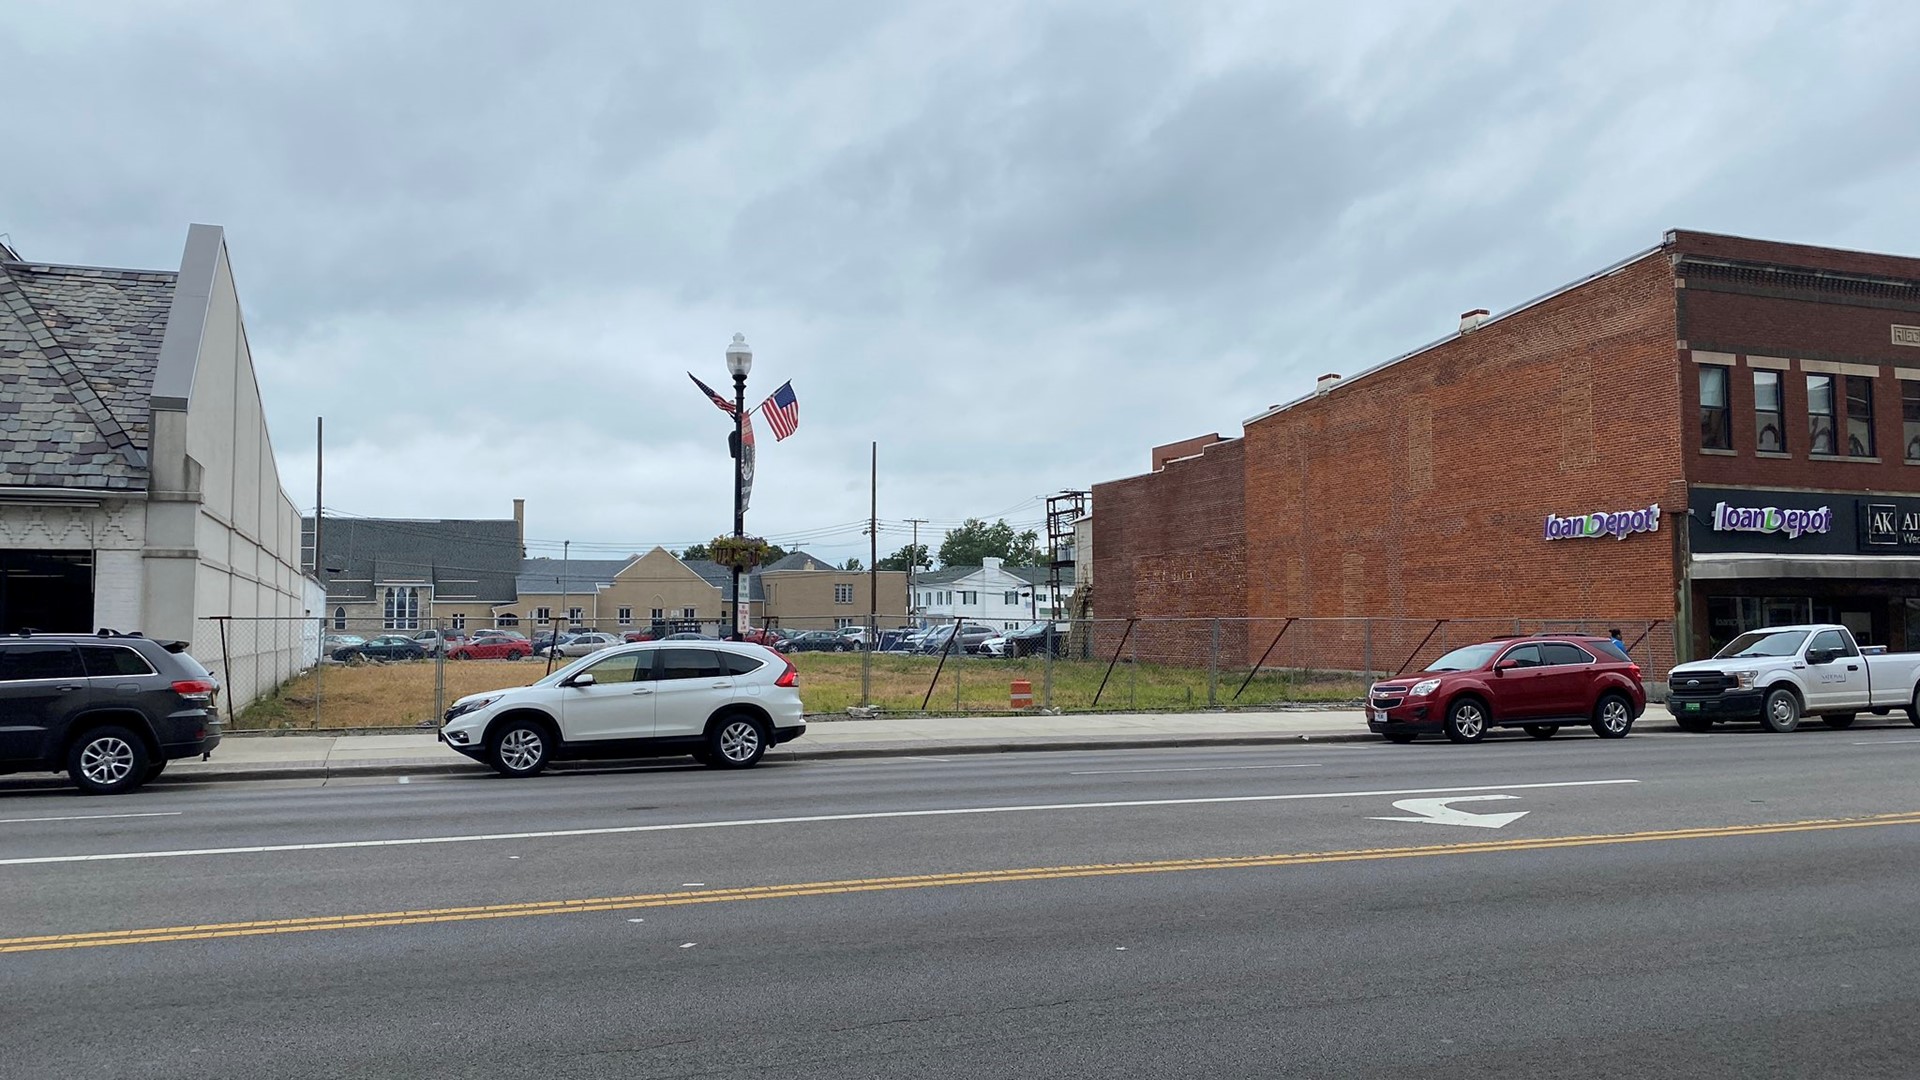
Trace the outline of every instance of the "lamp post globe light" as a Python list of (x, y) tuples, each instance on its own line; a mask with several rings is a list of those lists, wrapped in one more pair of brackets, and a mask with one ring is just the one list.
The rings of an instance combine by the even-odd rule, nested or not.
[[(744, 537), (743, 461), (742, 456), (746, 413), (744, 407), (746, 382), (752, 366), (752, 352), (742, 333), (735, 333), (726, 351), (726, 363), (734, 383), (735, 399), (734, 403), (735, 429), (731, 441), (731, 451), (734, 462), (733, 503), (734, 512), (733, 535), (737, 541)], [(741, 637), (742, 611), (750, 611), (750, 604), (743, 607), (741, 568), (736, 559), (731, 569), (733, 606), (731, 627), (727, 637), (737, 640)]]

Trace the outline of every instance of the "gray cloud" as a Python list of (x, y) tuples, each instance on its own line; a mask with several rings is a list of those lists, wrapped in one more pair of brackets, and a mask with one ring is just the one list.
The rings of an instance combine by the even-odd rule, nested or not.
[[(313, 414), (329, 416), (329, 502), (359, 513), (500, 514), (514, 495), (531, 499), (534, 535), (617, 545), (708, 537), (729, 523), (723, 418), (685, 383), (689, 367), (718, 384), (727, 336), (744, 330), (759, 350), (753, 400), (791, 377), (803, 401), (800, 437), (762, 450), (754, 529), (806, 535), (865, 516), (867, 443), (882, 443), (882, 516), (951, 520), (1004, 508), (1037, 519), (1032, 496), (1141, 470), (1149, 444), (1219, 429), (1303, 390), (1320, 371), (1355, 371), (1445, 333), (1460, 309), (1509, 306), (1687, 227), (1882, 250), (1920, 252), (1914, 190), (1920, 75), (1904, 53), (1920, 15), (1898, 5), (1387, 3), (1354, 6), (1084, 2), (1041, 7), (1000, 3), (700, 4), (442, 5), (8, 6), (0, 15), (12, 85), (37, 88), (8, 118), (11, 167), (0, 171), (0, 229), (35, 259), (171, 266), (190, 220), (227, 226), (284, 475), (304, 504)], [(816, 546), (840, 558), (866, 543), (844, 529)]]

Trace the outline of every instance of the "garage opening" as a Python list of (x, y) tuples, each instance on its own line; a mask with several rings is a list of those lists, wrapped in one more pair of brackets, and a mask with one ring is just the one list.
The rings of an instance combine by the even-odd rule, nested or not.
[(88, 633), (93, 630), (94, 602), (93, 558), (90, 552), (22, 550), (0, 550), (0, 633), (12, 634), (23, 631)]

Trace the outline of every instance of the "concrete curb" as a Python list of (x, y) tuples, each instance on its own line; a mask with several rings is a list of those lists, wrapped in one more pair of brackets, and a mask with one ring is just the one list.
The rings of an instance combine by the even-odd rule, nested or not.
[[(1012, 742), (928, 743), (924, 745), (832, 748), (770, 751), (768, 759), (779, 761), (803, 761), (839, 758), (858, 759), (1079, 751), (1377, 741), (1380, 737), (1367, 731), (1318, 734), (1244, 734), (1057, 740), (1028, 743)], [(486, 775), (492, 771), (485, 765), (463, 760), (410, 764), (377, 762), (320, 766), (274, 766), (213, 768), (166, 774), (152, 786), (188, 783), (258, 780), (323, 779), (368, 776)], [(618, 767), (621, 761), (556, 763), (551, 771), (561, 774)], [(631, 759), (637, 762), (666, 759)]]

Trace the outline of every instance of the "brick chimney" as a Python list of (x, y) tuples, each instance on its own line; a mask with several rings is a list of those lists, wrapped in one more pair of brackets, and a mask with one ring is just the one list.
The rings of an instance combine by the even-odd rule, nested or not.
[(524, 498), (514, 498), (513, 503), (513, 517), (516, 524), (516, 530), (517, 538), (521, 548), (523, 560), (526, 556), (524, 519), (525, 503)]
[(1461, 314), (1459, 328), (1461, 334), (1469, 333), (1488, 321), (1490, 314), (1487, 309), (1474, 309)]

